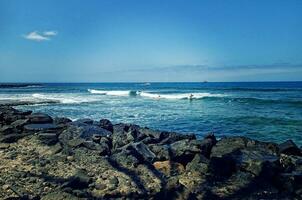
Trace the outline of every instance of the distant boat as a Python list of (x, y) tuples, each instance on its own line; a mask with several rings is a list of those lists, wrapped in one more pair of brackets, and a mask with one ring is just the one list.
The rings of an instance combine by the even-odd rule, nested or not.
[(147, 86), (151, 85), (151, 83), (147, 82), (142, 85)]
[(209, 82), (205, 80), (204, 83), (208, 83)]

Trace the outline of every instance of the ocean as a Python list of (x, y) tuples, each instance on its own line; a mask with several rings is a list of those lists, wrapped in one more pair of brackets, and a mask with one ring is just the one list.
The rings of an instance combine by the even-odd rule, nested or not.
[(210, 132), (214, 133), (218, 137), (240, 135), (264, 141), (282, 142), (290, 138), (299, 145), (302, 145), (302, 82), (229, 82), (225, 83), (213, 82), (202, 82), (198, 83), (45, 83), (41, 85), (28, 85), (23, 87), (9, 88), (0, 88), (0, 101), (14, 100), (39, 102), (44, 99), (57, 102), (31, 105), (16, 106), (15, 108), (47, 113), (53, 116), (61, 116), (68, 117), (74, 120), (81, 118), (91, 118), (95, 120), (106, 118), (115, 123), (132, 123), (156, 129), (184, 133), (195, 133), (199, 138)]

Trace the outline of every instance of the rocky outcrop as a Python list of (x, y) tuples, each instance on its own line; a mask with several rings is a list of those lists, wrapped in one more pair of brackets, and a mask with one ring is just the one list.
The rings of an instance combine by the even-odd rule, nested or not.
[(154, 130), (131, 124), (112, 124), (109, 120), (103, 119), (96, 121), (89, 119), (81, 119), (73, 122), (67, 118), (54, 118), (42, 113), (33, 113), (29, 111), (20, 111), (8, 106), (0, 106), (0, 199), (40, 199), (44, 200), (57, 199), (201, 199), (302, 199), (302, 159), (301, 150), (290, 140), (280, 144), (256, 141), (245, 137), (228, 137), (217, 140), (213, 134), (206, 135), (203, 139), (190, 135)]

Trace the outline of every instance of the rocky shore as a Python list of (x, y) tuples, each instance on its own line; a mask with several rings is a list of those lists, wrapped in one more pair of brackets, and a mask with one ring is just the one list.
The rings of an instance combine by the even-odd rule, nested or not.
[(193, 135), (188, 135), (169, 132), (157, 131), (131, 124), (112, 124), (109, 120), (103, 119), (96, 121), (85, 119), (73, 121), (67, 118), (53, 118), (45, 114), (17, 110), (9, 106), (0, 106), (0, 199), (40, 199), (44, 200), (83, 199), (302, 199), (302, 156), (301, 149), (290, 140), (280, 144), (258, 141), (243, 137), (226, 137), (217, 141), (213, 134), (209, 134), (202, 139), (198, 139)]

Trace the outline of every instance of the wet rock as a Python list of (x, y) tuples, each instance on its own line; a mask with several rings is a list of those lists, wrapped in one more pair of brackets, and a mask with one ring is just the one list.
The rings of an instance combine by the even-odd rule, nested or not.
[(297, 146), (292, 140), (287, 140), (286, 142), (279, 144), (278, 149), (279, 147), (279, 153), (287, 154), (288, 155), (302, 155), (301, 152), (301, 151)]
[(43, 124), (52, 123), (53, 121), (53, 120), (49, 115), (42, 113), (36, 113), (29, 115), (27, 118), (29, 119), (29, 123), (36, 124)]
[(113, 130), (113, 125), (109, 120), (105, 119), (101, 119), (100, 122), (99, 126), (102, 128), (107, 130), (111, 132), (112, 134)]

